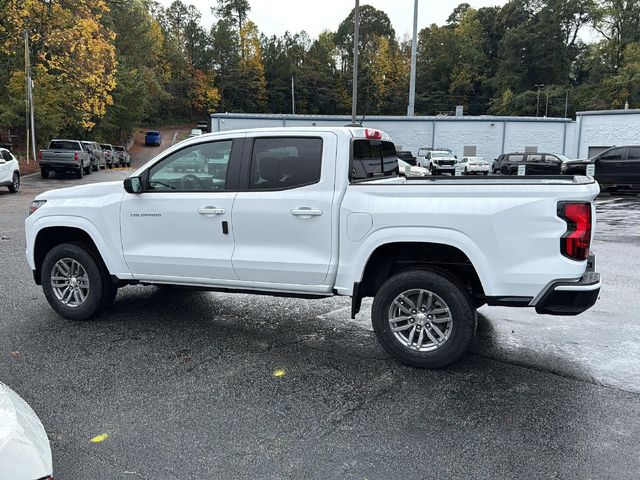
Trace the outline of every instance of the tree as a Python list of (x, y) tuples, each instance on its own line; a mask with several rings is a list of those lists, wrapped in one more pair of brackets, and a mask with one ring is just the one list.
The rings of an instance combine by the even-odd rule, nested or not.
[[(395, 39), (395, 31), (387, 14), (369, 5), (363, 5), (360, 10), (359, 48), (362, 55), (372, 52), (376, 45), (377, 37), (383, 36), (389, 39)], [(353, 37), (355, 8), (340, 24), (334, 38), (334, 41), (342, 57), (342, 69), (351, 68), (353, 56)]]
[[(37, 96), (40, 85), (47, 85), (56, 91), (65, 111), (65, 116), (59, 130), (72, 133), (92, 129), (96, 121), (104, 116), (108, 107), (112, 102), (111, 94), (115, 86), (116, 63), (113, 32), (103, 25), (102, 18), (109, 10), (104, 0), (77, 0), (66, 4), (55, 2), (9, 2), (2, 5), (0, 16), (11, 20), (11, 24), (3, 24), (4, 33), (0, 42), (2, 50), (9, 60), (4, 67), (9, 69), (11, 78), (15, 79), (22, 66), (14, 53), (22, 50), (24, 29), (29, 28), (31, 36), (33, 75), (36, 86), (33, 93)], [(4, 96), (11, 92), (4, 87)], [(39, 135), (39, 142), (48, 140)]]
[(235, 88), (237, 95), (237, 105), (245, 112), (260, 112), (264, 111), (266, 103), (266, 80), (264, 74), (264, 66), (262, 58), (262, 52), (258, 30), (256, 24), (247, 20), (240, 31), (240, 43), (244, 46), (241, 58), (238, 64), (237, 74), (240, 80), (236, 83)]
[(225, 19), (233, 21), (239, 32), (243, 28), (244, 22), (250, 9), (249, 0), (218, 0), (218, 6), (211, 9), (213, 13)]

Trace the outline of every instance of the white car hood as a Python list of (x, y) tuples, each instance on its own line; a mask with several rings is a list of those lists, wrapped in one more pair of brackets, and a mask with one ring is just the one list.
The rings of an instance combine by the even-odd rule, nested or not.
[(79, 198), (91, 198), (109, 195), (116, 193), (125, 193), (122, 181), (111, 181), (92, 184), (88, 184), (52, 190), (43, 193), (36, 196), (36, 199), (56, 199)]
[(35, 480), (52, 474), (52, 460), (50, 446), (44, 427), (34, 412), (24, 400), (4, 384), (0, 383), (0, 480)]

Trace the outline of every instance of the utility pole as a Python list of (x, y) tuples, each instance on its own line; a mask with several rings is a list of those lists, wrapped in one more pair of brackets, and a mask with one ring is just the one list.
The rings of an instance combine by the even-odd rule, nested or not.
[(352, 124), (356, 124), (357, 120), (357, 101), (358, 79), (359, 39), (360, 15), (359, 0), (356, 0), (355, 4), (354, 23), (354, 47), (353, 78), (352, 103)]
[(548, 115), (549, 99), (549, 90), (550, 89), (546, 88), (546, 100), (545, 115), (545, 119)]
[(568, 112), (568, 106), (569, 94), (569, 90), (567, 90), (566, 93), (565, 107), (565, 111), (564, 118), (567, 118)]
[(418, 7), (418, 0), (414, 0), (413, 37), (412, 41), (411, 62), (410, 84), (409, 95), (409, 103), (407, 111), (407, 116), (415, 116), (415, 95), (416, 73), (417, 44)]
[(35, 135), (34, 119), (33, 96), (32, 87), (33, 89), (33, 83), (31, 77), (30, 55), (29, 46), (29, 30), (25, 29), (24, 35), (25, 51), (25, 86), (26, 100), (25, 98), (26, 129), (27, 137), (26, 141), (27, 147), (27, 164), (29, 164), (29, 144), (30, 142), (32, 157), (35, 161), (36, 156)]
[(538, 88), (537, 95), (537, 100), (536, 117), (539, 117), (539, 112), (540, 94), (540, 90), (543, 86), (544, 88), (544, 84), (535, 84), (537, 85), (533, 85)]
[(292, 114), (295, 115), (295, 90), (294, 81), (294, 77), (292, 74), (291, 81), (291, 87), (292, 107)]

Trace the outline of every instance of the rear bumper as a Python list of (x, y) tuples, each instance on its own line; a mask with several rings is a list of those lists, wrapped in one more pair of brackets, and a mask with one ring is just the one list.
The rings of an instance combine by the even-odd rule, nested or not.
[(59, 171), (74, 171), (80, 169), (80, 163), (69, 163), (55, 162), (41, 161), (39, 162), (41, 170), (43, 167), (50, 170)]
[(583, 277), (576, 282), (566, 281), (561, 281), (555, 282), (548, 286), (535, 304), (536, 312), (540, 314), (561, 315), (577, 315), (587, 310), (593, 306), (598, 298), (601, 287), (601, 278), (600, 274), (593, 271), (587, 271)]

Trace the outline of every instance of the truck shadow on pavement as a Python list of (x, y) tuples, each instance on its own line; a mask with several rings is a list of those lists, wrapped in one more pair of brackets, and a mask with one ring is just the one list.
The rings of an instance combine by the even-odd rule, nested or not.
[[(389, 359), (371, 332), (355, 325), (322, 323), (317, 317), (348, 304), (348, 298), (311, 301), (148, 287), (123, 288), (113, 308), (94, 321), (73, 322), (60, 319), (40, 300), (27, 309), (35, 321), (21, 323), (11, 344), (22, 351), (20, 361), (0, 371), (20, 378), (20, 390), (34, 406), (48, 430), (56, 433), (52, 440), (57, 476), (78, 480), (98, 458), (115, 472), (132, 471), (161, 478), (205, 478), (214, 471), (221, 478), (424, 478), (425, 470), (452, 478), (502, 478), (600, 478), (640, 467), (637, 445), (639, 399), (631, 395), (488, 359), (493, 334), (487, 320), (480, 318), (479, 355), (469, 355), (450, 368), (434, 371), (412, 369)], [(111, 433), (108, 443), (88, 455), (86, 436), (97, 430)], [(45, 387), (46, 397), (36, 394)], [(607, 407), (616, 398), (615, 408)]]

